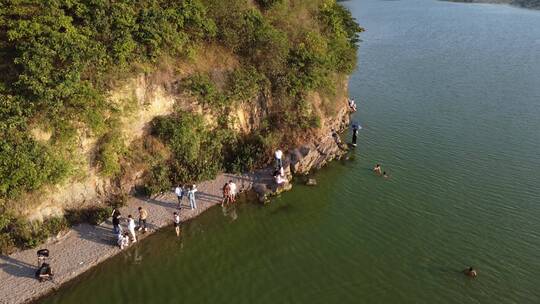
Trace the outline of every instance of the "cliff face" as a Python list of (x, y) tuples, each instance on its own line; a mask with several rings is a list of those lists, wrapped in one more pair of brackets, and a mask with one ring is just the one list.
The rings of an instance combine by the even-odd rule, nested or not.
[[(121, 193), (135, 193), (134, 188), (142, 184), (147, 168), (143, 165), (138, 169), (129, 170), (120, 178), (108, 178), (96, 173), (95, 160), (98, 140), (81, 134), (78, 139), (77, 154), (81, 156), (76, 177), (61, 184), (52, 186), (24, 196), (17, 202), (17, 206), (31, 206), (20, 210), (20, 213), (32, 221), (45, 219), (52, 216), (61, 216), (66, 209), (79, 209), (103, 204), (113, 195)], [(131, 104), (131, 111), (126, 111), (119, 126), (125, 146), (129, 146), (150, 135), (149, 125), (154, 118), (170, 114), (176, 109), (198, 112), (206, 117), (207, 124), (214, 124), (216, 119), (214, 114), (195, 104), (190, 96), (180, 93), (177, 87), (180, 79), (187, 74), (172, 76), (163, 71), (155, 75), (140, 75), (126, 82), (108, 94), (111, 102), (120, 104), (128, 99)], [(349, 121), (349, 114), (346, 100), (347, 84), (345, 80), (338, 84), (338, 94), (332, 97), (337, 100), (331, 100), (316, 93), (310, 94), (309, 98), (311, 103), (319, 105), (313, 109), (321, 114), (320, 127), (309, 131), (309, 136), (295, 139), (294, 146), (286, 150), (287, 170), (295, 174), (306, 174), (311, 170), (320, 168), (333, 159), (338, 158), (345, 153), (346, 148), (337, 144), (331, 130), (339, 131), (345, 129)], [(271, 99), (261, 93), (258, 97), (238, 105), (230, 114), (238, 133), (247, 134), (257, 131), (269, 114), (268, 110)], [(327, 103), (336, 105), (330, 115), (321, 109), (323, 100)], [(231, 69), (230, 62), (228, 67), (223, 64), (212, 72), (219, 74)], [(283, 130), (284, 136), (287, 137), (287, 130)]]
[(349, 111), (347, 107), (342, 107), (338, 112), (336, 116), (325, 121), (325, 126), (323, 127), (319, 136), (306, 142), (298, 147), (288, 151), (291, 170), (294, 174), (302, 175), (307, 174), (314, 169), (319, 169), (331, 161), (344, 155), (347, 151), (347, 147), (342, 143), (336, 137), (332, 136), (332, 129), (336, 132), (341, 132), (345, 130), (349, 123)]
[(141, 190), (148, 196), (167, 191), (175, 183), (194, 183), (213, 178), (222, 169), (231, 172), (250, 172), (269, 165), (274, 149), (289, 151), (290, 170), (302, 175), (343, 153), (333, 141), (332, 130), (339, 130), (347, 123), (347, 77), (355, 69), (360, 27), (347, 9), (334, 0), (292, 1), (224, 1), (208, 0), (116, 3), (112, 2), (89, 3), (76, 0), (64, 5), (54, 2), (32, 1), (28, 4), (10, 3), (7, 9), (12, 12), (0, 28), (0, 36), (7, 37), (0, 45), (0, 53), (5, 55), (0, 65), (11, 71), (0, 76), (0, 217), (0, 236), (8, 245), (33, 246), (35, 236), (42, 238), (41, 230), (27, 222), (10, 220), (21, 216), (33, 221), (61, 215), (65, 210), (107, 205), (109, 198)]

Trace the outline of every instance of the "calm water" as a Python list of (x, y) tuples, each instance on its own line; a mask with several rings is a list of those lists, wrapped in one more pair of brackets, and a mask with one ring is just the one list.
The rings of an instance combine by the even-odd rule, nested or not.
[[(351, 95), (358, 96), (360, 112), (353, 118), (363, 125), (359, 146), (348, 161), (335, 163), (316, 174), (319, 184), (315, 189), (299, 186), (264, 207), (246, 203), (233, 210), (213, 209), (186, 225), (181, 239), (176, 239), (171, 228), (157, 233), (135, 247), (101, 265), (45, 301), (49, 303), (402, 303), (540, 303), (540, 12), (495, 5), (471, 5), (430, 1), (394, 1), (362, 0), (345, 2), (368, 32), (363, 33), (359, 69), (351, 79)], [(476, 266), (481, 274), (477, 280), (467, 279), (458, 272), (470, 264)], [(378, 161), (391, 175), (389, 181), (376, 177), (369, 170)]]

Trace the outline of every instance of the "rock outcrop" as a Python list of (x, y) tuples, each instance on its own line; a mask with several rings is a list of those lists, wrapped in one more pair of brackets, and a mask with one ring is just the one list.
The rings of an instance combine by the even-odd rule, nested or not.
[(343, 132), (347, 127), (349, 123), (349, 112), (347, 107), (343, 107), (336, 117), (326, 122), (319, 135), (309, 142), (298, 148), (292, 149), (285, 154), (284, 169), (284, 173), (288, 182), (278, 186), (276, 184), (272, 178), (260, 179), (261, 175), (271, 177), (272, 169), (259, 170), (256, 175), (259, 177), (253, 185), (252, 189), (257, 195), (260, 202), (268, 202), (271, 197), (292, 189), (292, 183), (293, 175), (306, 175), (313, 170), (319, 169), (334, 159), (338, 159), (347, 153), (348, 149), (347, 145), (343, 144), (338, 136), (337, 132)]

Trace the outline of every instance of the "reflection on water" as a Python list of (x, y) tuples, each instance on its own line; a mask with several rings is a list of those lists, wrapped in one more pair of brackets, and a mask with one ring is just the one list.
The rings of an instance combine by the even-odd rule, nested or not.
[(231, 203), (233, 204), (226, 204), (228, 205), (223, 204), (221, 207), (223, 214), (226, 217), (228, 217), (232, 219), (232, 221), (234, 221), (238, 218), (236, 203)]

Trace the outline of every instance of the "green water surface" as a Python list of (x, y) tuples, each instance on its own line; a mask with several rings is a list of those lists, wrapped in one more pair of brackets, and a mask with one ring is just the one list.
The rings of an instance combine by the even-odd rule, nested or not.
[[(359, 68), (350, 81), (350, 94), (358, 99), (359, 112), (352, 118), (363, 126), (357, 147), (348, 160), (335, 162), (315, 175), (319, 183), (317, 187), (298, 186), (265, 206), (245, 202), (232, 210), (212, 209), (184, 226), (182, 238), (176, 238), (172, 227), (163, 230), (97, 267), (41, 302), (46, 303), (414, 303), (540, 303), (540, 12), (499, 5), (475, 5), (423, 0), (397, 1), (362, 0), (343, 2), (366, 29), (359, 53)], [(468, 279), (458, 272), (472, 263), (480, 271), (477, 280)], [(369, 169), (378, 161), (391, 176), (388, 180), (374, 176)]]

